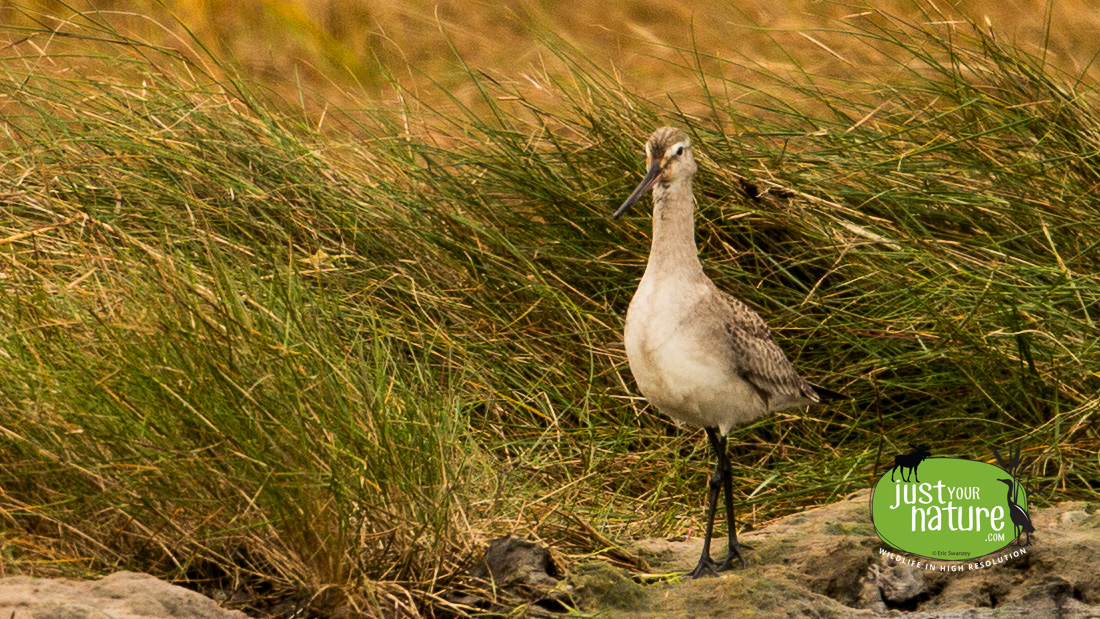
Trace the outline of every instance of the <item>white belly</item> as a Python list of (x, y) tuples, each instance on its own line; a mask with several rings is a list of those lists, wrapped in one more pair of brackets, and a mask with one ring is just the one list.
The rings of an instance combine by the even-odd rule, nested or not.
[(710, 290), (701, 286), (697, 289), (678, 287), (675, 294), (666, 299), (643, 280), (628, 312), (625, 335), (626, 351), (631, 369), (640, 390), (650, 403), (663, 413), (680, 422), (702, 427), (717, 427), (724, 434), (733, 426), (749, 421), (765, 413), (767, 406), (753, 388), (728, 365), (727, 356), (718, 349), (724, 342), (709, 336), (714, 333), (699, 322), (706, 318), (697, 302), (701, 295), (710, 294)]

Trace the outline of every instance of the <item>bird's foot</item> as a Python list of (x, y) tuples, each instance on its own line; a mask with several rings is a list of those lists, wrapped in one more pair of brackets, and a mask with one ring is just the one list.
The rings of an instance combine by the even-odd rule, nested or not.
[(748, 568), (748, 562), (742, 553), (741, 549), (751, 550), (752, 546), (738, 543), (732, 548), (727, 556), (717, 568), (718, 572), (724, 571), (733, 568), (735, 559), (739, 560), (741, 568)]
[(706, 576), (716, 576), (720, 568), (717, 567), (715, 562), (709, 557), (702, 557), (697, 565), (688, 575), (693, 579), (697, 579)]

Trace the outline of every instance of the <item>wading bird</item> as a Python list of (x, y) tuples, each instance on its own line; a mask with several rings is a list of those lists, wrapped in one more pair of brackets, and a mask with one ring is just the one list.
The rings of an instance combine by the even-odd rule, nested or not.
[[(1015, 481), (1011, 479), (999, 479), (997, 480), (1008, 485), (1007, 502), (1007, 509), (1014, 527), (1015, 539), (1014, 543), (1019, 546), (1023, 546), (1030, 545), (1030, 533), (1036, 531), (1027, 512), (1016, 503), (1014, 499), (1014, 495)], [(1021, 544), (1019, 539), (1025, 532), (1027, 535), (1027, 543)]]
[[(736, 535), (731, 472), (726, 436), (730, 429), (770, 412), (842, 398), (841, 394), (813, 385), (802, 379), (775, 341), (765, 322), (743, 302), (720, 291), (703, 272), (694, 237), (693, 177), (697, 169), (689, 137), (681, 130), (666, 127), (655, 131), (646, 144), (647, 171), (640, 184), (612, 216), (617, 219), (652, 189), (654, 206), (652, 244), (646, 269), (628, 310), (625, 329), (625, 344), (630, 368), (643, 395), (658, 410), (677, 421), (704, 428), (718, 461), (709, 485), (707, 521), (702, 554), (690, 576), (694, 578), (728, 569), (735, 558), (747, 566)], [(728, 556), (718, 565), (710, 558), (710, 546), (719, 491), (723, 491), (728, 533)]]

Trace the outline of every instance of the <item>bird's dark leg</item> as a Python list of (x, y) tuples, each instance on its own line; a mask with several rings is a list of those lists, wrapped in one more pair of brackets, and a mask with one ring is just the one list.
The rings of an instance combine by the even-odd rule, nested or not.
[(706, 575), (715, 575), (717, 571), (714, 561), (710, 558), (710, 547), (717, 504), (718, 495), (723, 483), (722, 478), (723, 473), (722, 464), (724, 449), (724, 440), (720, 451), (717, 441), (718, 437), (715, 428), (705, 428), (712, 447), (718, 455), (719, 460), (714, 474), (709, 481), (708, 508), (703, 548), (698, 564), (689, 575), (694, 579)]
[(723, 436), (720, 440), (720, 446), (715, 445), (719, 453), (719, 469), (722, 473), (722, 478), (724, 494), (724, 502), (728, 531), (728, 555), (718, 567), (719, 572), (730, 568), (734, 559), (739, 559), (742, 567), (748, 567), (748, 563), (741, 552), (741, 545), (737, 539), (737, 534), (733, 499), (732, 476), (731, 464), (727, 448), (727, 438)]

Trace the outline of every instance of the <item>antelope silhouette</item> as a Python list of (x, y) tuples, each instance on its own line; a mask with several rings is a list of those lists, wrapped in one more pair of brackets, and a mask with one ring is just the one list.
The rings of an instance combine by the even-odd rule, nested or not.
[(910, 480), (906, 474), (906, 470), (915, 479), (916, 483), (920, 483), (917, 474), (917, 468), (921, 462), (931, 455), (930, 448), (928, 445), (916, 445), (912, 442), (907, 443), (915, 451), (905, 454), (900, 454), (895, 457), (894, 466), (891, 470), (891, 481), (894, 482), (894, 472), (902, 468), (901, 474), (904, 482), (908, 483)]

